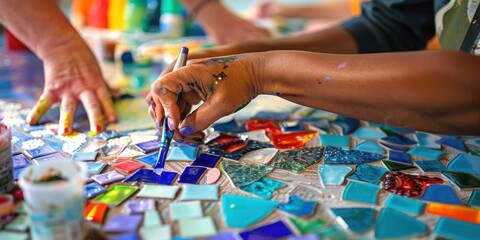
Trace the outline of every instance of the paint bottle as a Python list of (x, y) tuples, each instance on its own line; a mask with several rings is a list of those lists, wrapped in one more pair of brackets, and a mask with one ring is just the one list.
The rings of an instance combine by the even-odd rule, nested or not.
[(85, 26), (87, 21), (91, 5), (92, 5), (93, 0), (73, 0), (71, 4), (70, 11), (70, 19), (73, 25), (79, 29)]
[(124, 14), (127, 2), (127, 0), (110, 0), (110, 2), (108, 10), (108, 19), (109, 29), (114, 30), (122, 30), (124, 26)]
[(161, 4), (160, 27), (160, 32), (164, 33), (167, 37), (180, 37), (184, 36), (184, 24), (183, 17), (181, 13), (182, 9), (182, 5), (176, 0), (162, 0)]
[(94, 0), (91, 5), (90, 8), (87, 20), (87, 25), (92, 27), (101, 28), (108, 28), (108, 14), (109, 0)]
[(140, 31), (148, 29), (148, 24), (146, 18), (146, 1), (144, 0), (128, 0), (124, 14), (124, 31), (131, 32)]

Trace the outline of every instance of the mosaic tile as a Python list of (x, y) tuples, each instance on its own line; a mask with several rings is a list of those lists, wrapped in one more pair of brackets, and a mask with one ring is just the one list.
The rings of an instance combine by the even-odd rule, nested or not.
[(349, 136), (343, 136), (331, 134), (320, 134), (319, 137), (320, 137), (320, 141), (322, 146), (327, 146), (340, 147), (343, 149), (349, 149), (349, 147), (350, 141)]
[(331, 210), (336, 216), (341, 218), (347, 225), (349, 230), (356, 233), (360, 233), (368, 231), (372, 226), (375, 221), (375, 209), (366, 207), (356, 207), (352, 208), (332, 208)]
[(218, 123), (211, 126), (211, 127), (214, 131), (225, 132), (238, 133), (247, 131), (247, 128), (246, 130), (245, 126), (239, 124), (236, 120), (237, 119), (232, 119), (231, 121), (224, 123)]
[(32, 149), (24, 149), (25, 154), (29, 157), (32, 158), (36, 158), (51, 154), (58, 152), (55, 149), (48, 145), (43, 145), (43, 146)]
[(245, 228), (261, 220), (267, 216), (276, 209), (279, 204), (280, 203), (276, 201), (266, 200), (236, 195), (224, 194), (222, 197), (222, 209), (224, 216), (225, 222), (228, 227)]
[(256, 164), (265, 165), (269, 164), (279, 151), (278, 149), (274, 148), (262, 148), (264, 149), (259, 149), (248, 153), (243, 156), (240, 160), (240, 162), (251, 163)]
[(423, 194), (420, 198), (420, 200), (436, 202), (442, 203), (453, 204), (457, 204), (461, 206), (462, 202), (458, 197), (455, 192), (451, 187), (447, 185), (437, 184), (432, 184), (432, 185), (427, 186)]
[(480, 187), (480, 178), (474, 175), (467, 173), (461, 172), (445, 171), (441, 173), (446, 176), (448, 178), (460, 188), (475, 188)]
[(304, 131), (305, 129), (301, 120), (287, 120), (281, 122), (280, 125), (283, 132), (293, 132)]
[(193, 161), (195, 158), (198, 151), (198, 147), (197, 146), (193, 146), (186, 144), (174, 144), (176, 145), (171, 145), (166, 160), (169, 161)]
[(236, 148), (235, 151), (225, 151), (221, 149), (218, 149), (217, 146), (210, 146), (208, 152), (211, 154), (217, 155), (228, 158), (236, 160), (238, 160), (246, 154), (253, 151), (264, 148), (271, 148), (274, 146), (273, 145), (269, 143), (265, 143), (254, 141), (250, 141), (250, 140), (246, 142), (246, 144), (241, 146), (240, 148)]
[(144, 153), (131, 148), (125, 148), (118, 156), (118, 158), (131, 158), (136, 157), (143, 156), (146, 154)]
[(352, 170), (352, 168), (347, 166), (338, 166), (320, 165), (318, 171), (324, 185), (343, 185), (345, 178)]
[(19, 215), (17, 215), (14, 220), (5, 225), (5, 229), (7, 230), (20, 231), (26, 231), (29, 227), (30, 223), (30, 219), (27, 215), (21, 214)]
[(227, 174), (229, 178), (236, 187), (240, 187), (245, 186), (254, 182), (260, 179), (273, 170), (273, 166), (259, 166), (243, 164), (230, 161), (222, 161), (221, 166), (224, 172)]
[(91, 175), (93, 175), (100, 174), (104, 168), (105, 168), (106, 164), (101, 162), (88, 162), (86, 163), (87, 167), (87, 173)]
[(119, 181), (125, 178), (123, 175), (114, 170), (101, 174), (97, 175), (91, 177), (92, 179), (102, 185), (108, 184), (114, 182)]
[(137, 197), (154, 198), (174, 199), (179, 188), (179, 186), (160, 185), (156, 185), (144, 184), (143, 186), (137, 195)]
[(480, 190), (473, 190), (467, 203), (468, 206), (480, 208)]
[(306, 220), (299, 218), (290, 218), (290, 221), (295, 227), (299, 232), (301, 234), (308, 234), (316, 232), (318, 232), (328, 226), (327, 222), (321, 219)]
[(183, 219), (179, 221), (179, 224), (180, 234), (182, 237), (191, 238), (198, 238), (210, 236), (215, 235), (217, 232), (214, 221), (213, 221), (211, 217), (202, 217), (204, 218), (192, 219)]
[(284, 187), (286, 184), (282, 182), (269, 178), (265, 177), (262, 177), (262, 178), (250, 184), (240, 187), (241, 190), (248, 192), (261, 197), (265, 199), (269, 199), (271, 198), (273, 193), (278, 189)]
[(412, 155), (421, 157), (426, 159), (439, 160), (445, 154), (442, 151), (418, 146), (415, 146), (409, 150), (408, 153)]
[(343, 200), (350, 201), (361, 202), (369, 204), (376, 204), (377, 202), (377, 195), (380, 189), (380, 186), (378, 185), (368, 183), (356, 182), (349, 182), (346, 187), (343, 193)]
[(310, 185), (299, 183), (301, 184), (296, 184), (293, 188), (289, 193), (289, 195), (296, 195), (306, 200), (311, 201), (320, 201), (328, 197), (328, 195), (322, 192), (320, 188), (320, 186)]
[(324, 160), (324, 164), (356, 164), (367, 163), (377, 161), (385, 157), (382, 155), (370, 153), (354, 150), (344, 150), (340, 148), (332, 147), (327, 147), (325, 151)]
[(210, 145), (224, 144), (241, 141), (246, 141), (248, 138), (249, 140), (248, 136), (242, 133), (234, 133), (214, 132), (210, 132), (206, 137), (204, 141), (205, 144)]
[(221, 171), (217, 168), (211, 168), (213, 169), (209, 169), (206, 175), (207, 175), (207, 178), (206, 183), (209, 184), (213, 184), (217, 182), (220, 179), (221, 175)]
[(180, 200), (184, 201), (191, 200), (218, 200), (219, 192), (218, 185), (195, 185), (187, 184), (183, 186), (182, 194), (180, 198)]
[(385, 152), (384, 148), (381, 147), (377, 142), (371, 141), (366, 141), (359, 144), (355, 147), (355, 150), (367, 152), (378, 154), (384, 154)]
[(94, 201), (104, 203), (115, 206), (117, 206), (136, 192), (138, 188), (137, 186), (115, 185), (109, 188), (105, 193), (96, 197)]
[(240, 238), (237, 233), (231, 232), (226, 232), (219, 233), (214, 236), (204, 238), (207, 240), (239, 240)]
[(137, 161), (142, 163), (144, 164), (152, 167), (156, 165), (158, 158), (158, 153), (154, 153), (154, 154), (147, 155), (136, 159)]
[(62, 154), (58, 153), (54, 153), (52, 154), (39, 157), (33, 159), (33, 162), (38, 165), (44, 162), (59, 160), (67, 160)]
[(268, 133), (280, 133), (281, 131), (280, 127), (276, 124), (274, 120), (270, 119), (250, 119), (246, 121), (245, 126), (248, 131), (263, 129), (264, 130)]
[(28, 166), (31, 165), (30, 161), (22, 154), (18, 154), (20, 155), (13, 156), (12, 159), (13, 169), (23, 168)]
[(311, 235), (299, 236), (291, 236), (286, 239), (288, 240), (316, 240), (320, 239), (316, 236), (312, 234)]
[(144, 169), (139, 169), (134, 173), (126, 179), (125, 178), (124, 182), (143, 182), (161, 184), (167, 185), (171, 185), (175, 180), (178, 174), (176, 172), (172, 172), (162, 171), (159, 176), (155, 171), (156, 170)]
[(438, 140), (435, 142), (451, 148), (464, 152), (467, 152), (467, 150), (462, 140), (452, 137), (445, 137), (440, 140)]
[(161, 226), (162, 224), (161, 218), (160, 217), (160, 213), (156, 210), (149, 210), (144, 213), (143, 229), (144, 228), (148, 228), (152, 227)]
[(254, 141), (263, 142), (268, 143), (266, 142), (270, 142), (270, 139), (266, 134), (265, 130), (261, 129), (262, 130), (257, 130), (240, 133), (243, 135), (247, 136), (248, 139)]
[(354, 118), (348, 117), (342, 115), (338, 115), (334, 121), (331, 123), (340, 126), (342, 130), (344, 135), (347, 135), (352, 133), (356, 130), (357, 130), (360, 125), (360, 121), (359, 120)]
[(144, 212), (155, 210), (155, 201), (152, 199), (136, 199), (134, 200), (129, 200), (126, 204), (125, 203), (128, 214), (137, 214), (146, 213)]
[(119, 171), (129, 174), (144, 166), (144, 165), (138, 162), (127, 160), (113, 165), (113, 169), (114, 168)]
[(98, 223), (102, 223), (104, 219), (106, 212), (108, 209), (108, 205), (104, 203), (97, 203), (89, 202), (85, 208), (84, 215), (84, 217), (86, 220)]
[(386, 208), (392, 208), (396, 210), (412, 214), (417, 216), (422, 214), (424, 212), (426, 204), (420, 201), (413, 199), (405, 197), (400, 196), (395, 194), (390, 194), (385, 203)]
[(398, 195), (410, 197), (415, 197), (419, 196), (428, 185), (433, 184), (440, 184), (444, 183), (443, 179), (435, 177), (432, 177), (416, 175), (405, 174), (400, 172), (388, 172), (385, 178), (384, 189), (387, 191)]
[(162, 226), (157, 226), (145, 228), (146, 227), (141, 228), (139, 232), (143, 240), (159, 240), (157, 239), (167, 240), (171, 239), (171, 229), (170, 225), (164, 225)]
[(387, 135), (380, 130), (375, 128), (367, 127), (360, 127), (360, 128), (356, 130), (353, 134), (353, 136), (359, 139), (374, 139), (383, 138), (387, 136)]
[(414, 163), (424, 172), (440, 172), (445, 171), (447, 170), (445, 166), (437, 160), (419, 160)]
[(21, 153), (16, 147), (12, 146), (12, 155), (14, 156)]
[(18, 169), (13, 169), (13, 178), (16, 180), (18, 180), (21, 173), (21, 172), (25, 169), (27, 168), (16, 168)]
[(295, 149), (302, 148), (305, 146), (306, 142), (318, 135), (318, 132), (314, 131), (303, 131), (301, 132), (278, 133), (271, 134), (270, 137), (273, 144), (277, 149)]
[(419, 146), (434, 149), (439, 149), (441, 148), (440, 144), (436, 143), (436, 141), (441, 139), (441, 137), (436, 135), (430, 134), (429, 133), (417, 132), (415, 135), (418, 142)]
[[(451, 239), (477, 239), (480, 231), (480, 224), (474, 224), (456, 220), (447, 218), (440, 218), (438, 221), (436, 226), (433, 232), (439, 236)], [(458, 230), (461, 229), (461, 231)]]
[(145, 153), (149, 153), (157, 150), (160, 148), (160, 144), (158, 140), (152, 140), (144, 142), (143, 142), (132, 145), (136, 147), (142, 152)]
[(201, 178), (205, 172), (206, 170), (206, 168), (201, 167), (197, 167), (187, 166), (179, 177), (178, 183), (185, 183), (196, 184)]
[(108, 233), (111, 232), (129, 232), (136, 231), (142, 220), (142, 216), (140, 215), (131, 215), (127, 216), (119, 215), (114, 215), (108, 220), (102, 230)]
[(301, 172), (308, 167), (320, 161), (324, 151), (324, 147), (315, 147), (313, 148), (304, 148), (296, 150), (292, 150), (284, 151), (277, 155), (275, 158), (274, 168), (281, 169), (297, 173)]
[(199, 218), (203, 217), (203, 213), (202, 206), (200, 201), (190, 201), (186, 202), (173, 202), (169, 204), (170, 216), (172, 220), (182, 220), (186, 219)]
[(209, 154), (205, 153), (200, 153), (202, 154), (198, 155), (191, 165), (192, 166), (198, 166), (203, 167), (214, 168), (217, 164), (219, 161), (221, 157), (219, 156)]
[(404, 164), (392, 161), (382, 160), (382, 164), (383, 163), (385, 167), (387, 167), (389, 171), (395, 171), (411, 169), (415, 168), (414, 166), (406, 164)]
[(78, 161), (92, 161), (96, 160), (96, 158), (98, 154), (98, 152), (74, 152), (72, 156), (71, 155), (71, 160)]
[(410, 147), (397, 145), (385, 143), (384, 142), (380, 142), (380, 144), (391, 150), (399, 151), (404, 152), (408, 150), (409, 148)]
[(288, 112), (281, 112), (265, 111), (261, 111), (257, 113), (250, 119), (271, 119), (280, 121), (282, 120), (286, 120), (290, 115), (290, 113)]
[(271, 223), (252, 229), (253, 230), (244, 231), (239, 234), (241, 238), (245, 240), (252, 239), (279, 239), (284, 238), (288, 236), (293, 235), (293, 233), (284, 222), (280, 221), (276, 221), (276, 222)]
[(291, 195), (288, 202), (280, 205), (279, 206), (278, 208), (283, 211), (291, 214), (297, 217), (307, 216), (313, 214), (315, 210), (317, 203), (316, 201), (307, 201), (303, 199), (296, 195)]
[(92, 183), (85, 186), (85, 190), (84, 193), (87, 198), (91, 198), (105, 192), (106, 190), (106, 188), (96, 183)]
[(385, 131), (389, 134), (393, 133), (400, 134), (411, 134), (415, 133), (415, 130), (403, 128), (382, 125), (381, 127), (383, 131)]
[(469, 148), (473, 147), (474, 148), (480, 149), (480, 138), (473, 138), (466, 140), (465, 143)]
[(355, 171), (349, 176), (348, 177), (349, 179), (361, 181), (374, 184), (377, 184), (383, 176), (388, 170), (384, 168), (376, 166), (372, 166), (367, 164), (359, 164), (355, 169)]
[(447, 168), (450, 171), (464, 172), (476, 175), (480, 175), (480, 157), (469, 155), (462, 154), (458, 154), (455, 158), (448, 163)]
[(383, 141), (387, 143), (401, 145), (410, 145), (417, 144), (417, 142), (402, 135), (396, 134), (392, 134), (394, 135), (391, 135), (381, 139)]
[(410, 155), (404, 152), (399, 151), (389, 150), (388, 155), (389, 155), (388, 158), (389, 160), (397, 162), (411, 165), (412, 163), (411, 158), (410, 160)]
[(420, 221), (405, 214), (396, 210), (388, 208), (383, 208), (380, 212), (375, 229), (375, 238), (383, 239), (388, 238), (410, 238), (427, 233), (428, 231), (427, 225), (421, 221)]
[(429, 214), (445, 217), (462, 221), (476, 224), (480, 224), (480, 220), (479, 218), (480, 214), (480, 210), (475, 208), (468, 207), (461, 205), (451, 205), (453, 204), (436, 203), (432, 202), (427, 204), (426, 213)]

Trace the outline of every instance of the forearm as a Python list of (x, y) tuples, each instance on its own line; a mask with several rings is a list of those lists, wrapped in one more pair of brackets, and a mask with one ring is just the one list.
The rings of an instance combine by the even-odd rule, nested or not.
[(302, 6), (296, 5), (279, 5), (277, 14), (284, 17), (299, 18), (328, 18), (337, 19), (340, 17), (345, 16), (350, 14), (349, 5), (348, 1), (338, 1), (333, 2), (329, 2), (317, 5), (306, 5)]
[(261, 78), (265, 81), (262, 85), (261, 93), (276, 95), (300, 104), (384, 124), (433, 132), (472, 134), (480, 132), (480, 81), (478, 81), (478, 68), (480, 64), (480, 58), (462, 53), (442, 51), (436, 52), (415, 52), (390, 54), (354, 55), (333, 55), (298, 52), (279, 52), (271, 52)]

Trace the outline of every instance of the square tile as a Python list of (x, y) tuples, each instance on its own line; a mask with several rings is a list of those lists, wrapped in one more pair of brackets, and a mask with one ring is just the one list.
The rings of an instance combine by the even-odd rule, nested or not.
[(349, 136), (345, 136), (330, 134), (320, 134), (320, 139), (322, 147), (323, 146), (329, 146), (340, 147), (344, 149), (349, 149), (349, 145), (350, 141)]
[(202, 206), (200, 201), (190, 201), (186, 202), (173, 202), (169, 204), (170, 216), (172, 220), (181, 220), (186, 219), (199, 218), (203, 217), (203, 213)]
[(95, 198), (94, 201), (97, 202), (105, 203), (110, 205), (117, 206), (118, 205), (131, 196), (136, 192), (138, 188), (137, 186), (115, 185), (113, 186), (112, 186), (104, 193)]
[(128, 160), (116, 164), (112, 166), (115, 168), (115, 169), (129, 174), (144, 166), (144, 165), (138, 162)]
[(87, 167), (87, 173), (91, 175), (93, 175), (100, 174), (104, 168), (105, 168), (106, 164), (101, 162), (88, 162), (86, 163)]
[(181, 194), (180, 200), (184, 201), (189, 200), (218, 200), (218, 196), (219, 194), (218, 189), (218, 185), (199, 185), (185, 184), (184, 186), (183, 184), (182, 196)]
[(30, 162), (23, 154), (19, 154), (12, 157), (13, 169), (23, 168), (32, 164)]
[(55, 149), (50, 146), (45, 144), (45, 145), (32, 149), (24, 150), (25, 154), (29, 157), (31, 158), (35, 158), (58, 152)]
[(151, 211), (146, 211), (144, 215), (143, 228), (147, 228), (161, 226), (162, 224), (161, 218), (160, 217), (160, 213), (156, 210), (149, 210)]
[(196, 184), (200, 179), (202, 177), (206, 170), (206, 168), (200, 167), (193, 167), (187, 166), (182, 173), (179, 178), (178, 182), (181, 183), (187, 183)]
[(195, 158), (198, 151), (198, 147), (197, 146), (193, 146), (186, 144), (173, 144), (175, 145), (171, 145), (167, 156), (166, 160), (171, 161), (193, 161)]
[(137, 161), (142, 163), (146, 165), (154, 167), (156, 165), (158, 158), (158, 153), (154, 153), (154, 154), (147, 155), (136, 159)]
[(147, 153), (155, 151), (159, 149), (160, 148), (160, 144), (159, 141), (155, 140), (152, 140), (144, 142), (135, 144), (133, 145), (136, 147), (144, 153)]
[(125, 176), (121, 174), (114, 170), (101, 174), (97, 175), (91, 177), (92, 179), (102, 185), (108, 184), (114, 182), (119, 181), (125, 178)]
[(217, 164), (219, 161), (221, 157), (216, 155), (213, 155), (205, 153), (201, 153), (201, 154), (197, 156), (197, 157), (191, 165), (192, 166), (198, 166), (203, 167), (214, 168)]
[(76, 152), (72, 154), (71, 160), (78, 161), (92, 161), (96, 160), (96, 158), (98, 154), (98, 152)]
[(156, 209), (155, 205), (155, 201), (152, 199), (134, 199), (136, 200), (131, 200), (127, 202), (126, 203), (126, 207), (129, 214), (139, 214), (144, 213), (148, 211), (152, 211)]
[(191, 238), (198, 238), (212, 236), (216, 234), (217, 232), (215, 225), (215, 224), (211, 218), (212, 217), (202, 217), (204, 218), (192, 219), (183, 219), (179, 221), (180, 234), (182, 237)]
[(84, 217), (86, 220), (91, 221), (98, 223), (102, 223), (104, 219), (106, 212), (108, 209), (108, 205), (104, 203), (99, 203), (89, 202), (85, 208)]
[(174, 199), (179, 188), (179, 186), (160, 185), (156, 185), (144, 184), (142, 188), (137, 195), (137, 197), (155, 198)]
[(160, 226), (148, 227), (149, 228), (144, 227), (140, 229), (140, 234), (143, 240), (166, 240), (171, 239), (171, 229), (170, 225), (162, 225), (164, 226)]
[(87, 198), (91, 198), (96, 196), (100, 194), (105, 192), (107, 190), (104, 187), (96, 183), (92, 183), (85, 186), (85, 191), (84, 193)]
[(133, 215), (127, 216), (119, 215), (115, 215), (110, 218), (107, 222), (103, 228), (104, 231), (109, 233), (114, 232), (129, 232), (136, 231), (142, 220), (142, 215)]
[(67, 160), (62, 154), (58, 153), (54, 153), (52, 154), (39, 157), (33, 159), (33, 162), (38, 165), (44, 162), (58, 160)]

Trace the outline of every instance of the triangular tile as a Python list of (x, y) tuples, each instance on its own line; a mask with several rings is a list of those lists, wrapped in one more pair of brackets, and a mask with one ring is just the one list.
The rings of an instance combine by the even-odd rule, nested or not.
[(226, 194), (222, 198), (222, 208), (225, 220), (228, 227), (241, 228), (246, 228), (268, 216), (280, 203), (276, 201), (266, 200), (242, 196)]
[(426, 224), (422, 222), (403, 213), (393, 209), (387, 208), (383, 208), (380, 212), (376, 225), (375, 230), (375, 238), (381, 239), (390, 238), (409, 238), (415, 236), (421, 235), (427, 233), (428, 229)]

